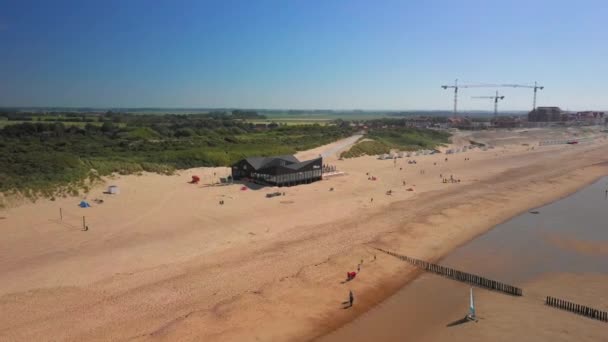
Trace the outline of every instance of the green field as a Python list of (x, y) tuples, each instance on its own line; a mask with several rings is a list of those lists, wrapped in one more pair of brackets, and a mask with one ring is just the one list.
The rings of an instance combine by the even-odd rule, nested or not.
[[(295, 112), (281, 111), (262, 111), (259, 118), (250, 118), (244, 120), (256, 124), (267, 124), (276, 123), (282, 125), (292, 125), (313, 124), (326, 125), (330, 124), (336, 120), (359, 121), (371, 120), (383, 118), (391, 118), (390, 113), (380, 111), (376, 112), (370, 111), (329, 111), (325, 112), (313, 111), (299, 111)], [(65, 125), (83, 127), (88, 123), (95, 125), (100, 125), (103, 123), (100, 114), (92, 115), (89, 113), (70, 112), (62, 114), (53, 113), (47, 114), (34, 113), (27, 115), (28, 120), (9, 120), (3, 119), (0, 115), (0, 128), (9, 125), (27, 122), (61, 122)], [(189, 111), (185, 110), (179, 114), (165, 114), (160, 110), (155, 110), (145, 111), (132, 112), (130, 115), (140, 116), (189, 115), (198, 115), (196, 110)], [(69, 121), (74, 119), (91, 120), (90, 122), (78, 121)], [(201, 114), (210, 114), (215, 112), (209, 111)]]
[(386, 112), (371, 112), (346, 111), (342, 112), (329, 112), (321, 113), (309, 112), (311, 113), (301, 112), (293, 114), (285, 112), (280, 112), (262, 113), (270, 120), (274, 120), (297, 121), (297, 120), (314, 122), (323, 121), (331, 121), (340, 119), (352, 121), (365, 120), (371, 120), (392, 117)]
[(333, 120), (329, 119), (317, 119), (311, 120), (313, 119), (299, 118), (274, 118), (272, 119), (256, 119), (248, 120), (246, 121), (255, 124), (265, 124), (267, 125), (272, 123), (276, 123), (280, 125), (310, 125), (314, 124), (323, 125), (328, 125), (332, 124)]
[[(97, 126), (101, 126), (104, 122), (71, 122), (57, 121), (67, 127), (72, 126), (83, 128), (88, 124)], [(37, 123), (34, 121), (35, 122), (30, 121), (10, 120), (0, 120), (0, 128), (2, 128), (9, 125), (13, 125), (27, 123)], [(123, 124), (117, 124), (123, 126), (125, 125)]]

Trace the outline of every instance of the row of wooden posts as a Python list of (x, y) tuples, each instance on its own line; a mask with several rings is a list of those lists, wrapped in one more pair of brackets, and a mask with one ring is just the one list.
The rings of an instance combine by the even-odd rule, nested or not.
[(520, 288), (476, 275), (436, 264), (430, 263), (423, 260), (405, 256), (378, 248), (375, 249), (398, 258), (424, 270), (456, 280), (464, 282), (488, 289), (502, 292), (509, 295), (518, 296), (522, 296), (524, 292)]
[[(379, 248), (374, 248), (380, 251), (398, 258), (424, 270), (438, 274), (449, 278), (479, 286), (485, 288), (498, 291), (515, 296), (523, 296), (522, 289), (472, 274), (460, 271), (443, 266), (431, 263), (418, 259), (402, 255)], [(565, 310), (577, 314), (602, 321), (608, 322), (608, 312), (596, 309), (549, 296), (547, 296), (545, 304), (552, 307)]]
[[(566, 144), (570, 141), (573, 141), (571, 140), (550, 140), (546, 141), (541, 141), (539, 142), (539, 146), (553, 145), (557, 145)], [(596, 137), (592, 137), (588, 138), (579, 138), (575, 139), (578, 143), (582, 143), (592, 141), (596, 139)]]
[(564, 300), (548, 296), (547, 295), (545, 304), (549, 306), (561, 309), (568, 311), (591, 318), (606, 322), (608, 322), (608, 312), (595, 309), (582, 305), (581, 305)]
[[(88, 230), (87, 226), (86, 225), (86, 220), (85, 216), (82, 216), (82, 229), (84, 230)], [(59, 208), (60, 221), (63, 221), (63, 212), (62, 208)]]

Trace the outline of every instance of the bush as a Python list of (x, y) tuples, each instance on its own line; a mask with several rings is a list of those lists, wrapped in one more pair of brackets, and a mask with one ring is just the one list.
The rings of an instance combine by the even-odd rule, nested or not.
[(432, 130), (400, 127), (385, 129), (372, 129), (367, 135), (368, 138), (373, 139), (373, 141), (366, 141), (358, 143), (349, 150), (342, 153), (340, 157), (349, 158), (365, 155), (375, 155), (389, 153), (391, 149), (406, 150), (431, 149), (435, 148), (440, 145), (447, 143), (450, 135), (448, 133)]
[(376, 141), (364, 141), (358, 143), (354, 145), (347, 151), (342, 152), (340, 156), (343, 158), (351, 158), (358, 157), (366, 155), (375, 155), (389, 153), (390, 151), (390, 147), (384, 143)]

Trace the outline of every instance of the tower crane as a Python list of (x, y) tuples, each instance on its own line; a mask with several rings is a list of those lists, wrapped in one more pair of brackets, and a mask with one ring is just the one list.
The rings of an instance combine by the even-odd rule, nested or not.
[(456, 79), (454, 83), (454, 85), (443, 85), (440, 87), (444, 89), (453, 88), (454, 90), (454, 115), (457, 115), (457, 109), (458, 89), (460, 88), (464, 88), (485, 87), (496, 87), (496, 85), (486, 84), (474, 84), (466, 85), (458, 84), (458, 79)]
[(531, 88), (534, 90), (533, 103), (533, 110), (537, 109), (536, 108), (536, 103), (537, 91), (544, 89), (544, 86), (541, 86), (534, 82), (534, 85), (514, 84), (482, 84), (460, 85), (458, 83), (458, 79), (456, 79), (454, 85), (443, 85), (440, 87), (444, 89), (453, 88), (454, 90), (454, 115), (458, 114), (457, 113), (457, 107), (458, 89), (461, 88), (492, 87), (490, 88), (504, 88), (508, 87), (513, 88)]
[(503, 84), (499, 85), (499, 87), (503, 87), (522, 88), (532, 88), (534, 92), (533, 99), (533, 111), (536, 110), (536, 103), (537, 91), (540, 90), (544, 89), (544, 86), (539, 86), (535, 80), (534, 85), (509, 84)]
[(495, 96), (476, 96), (471, 98), (478, 99), (493, 99), (494, 101), (494, 118), (496, 121), (497, 115), (497, 110), (498, 100), (503, 100), (505, 96), (500, 96), (498, 92), (497, 90)]

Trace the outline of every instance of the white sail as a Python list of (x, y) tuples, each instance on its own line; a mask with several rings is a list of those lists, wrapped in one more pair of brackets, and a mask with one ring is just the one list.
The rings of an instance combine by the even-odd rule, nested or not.
[(469, 312), (467, 316), (467, 317), (471, 319), (475, 319), (476, 315), (475, 305), (474, 303), (473, 290), (474, 289), (470, 288), (470, 299)]

